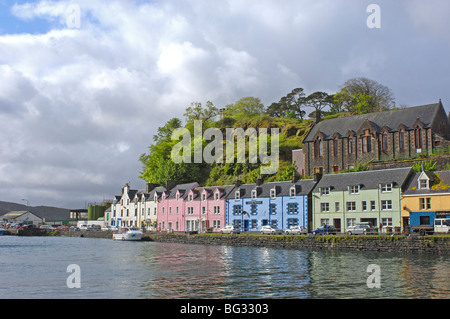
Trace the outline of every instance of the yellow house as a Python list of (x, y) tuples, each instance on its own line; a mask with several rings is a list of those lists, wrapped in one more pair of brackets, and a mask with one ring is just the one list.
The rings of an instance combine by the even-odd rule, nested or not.
[(450, 218), (450, 171), (442, 171), (428, 172), (422, 171), (413, 175), (406, 190), (402, 195), (402, 215), (404, 230), (409, 225), (434, 225), (434, 218)]

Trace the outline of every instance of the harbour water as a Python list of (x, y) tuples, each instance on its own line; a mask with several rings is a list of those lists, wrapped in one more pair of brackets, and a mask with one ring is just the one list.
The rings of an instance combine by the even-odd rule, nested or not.
[[(212, 246), (200, 245), (147, 242), (119, 242), (107, 239), (64, 237), (35, 237), (0, 236), (0, 299), (20, 298), (31, 299), (73, 298), (106, 299), (117, 298), (148, 299), (194, 298), (198, 299), (247, 298), (274, 298), (278, 299), (329, 298), (450, 298), (450, 256), (426, 254), (403, 254), (282, 249), (254, 247)], [(68, 265), (77, 265), (80, 288), (69, 288), (68, 279), (76, 273), (69, 269)], [(370, 282), (379, 283), (379, 287), (369, 288), (368, 279), (375, 274), (379, 276)], [(369, 265), (376, 265), (378, 272), (368, 271)]]

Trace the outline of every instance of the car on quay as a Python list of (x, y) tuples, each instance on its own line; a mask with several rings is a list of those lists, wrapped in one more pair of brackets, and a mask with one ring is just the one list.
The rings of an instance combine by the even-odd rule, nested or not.
[(89, 225), (84, 224), (82, 225), (80, 225), (79, 229), (82, 230), (89, 230), (91, 229), (87, 226)]
[(284, 232), (286, 233), (284, 234), (288, 235), (303, 234), (307, 234), (307, 229), (303, 226), (292, 226)]
[(263, 225), (260, 231), (261, 234), (272, 234), (270, 235), (278, 234), (282, 234), (283, 232), (283, 231), (275, 226), (267, 225), (264, 226)]
[(322, 225), (317, 228), (312, 230), (312, 234), (314, 235), (325, 234), (337, 234), (337, 231), (335, 227), (334, 226), (326, 225)]
[(41, 226), (40, 224), (39, 229), (46, 230), (55, 230), (55, 228), (53, 226), (45, 224), (42, 225)]
[(358, 223), (346, 229), (346, 234), (350, 235), (359, 234), (366, 234), (372, 232), (373, 232), (373, 227), (368, 223)]
[(223, 234), (239, 234), (240, 232), (240, 230), (235, 228), (233, 225), (226, 225), (224, 228), (220, 229), (220, 233)]

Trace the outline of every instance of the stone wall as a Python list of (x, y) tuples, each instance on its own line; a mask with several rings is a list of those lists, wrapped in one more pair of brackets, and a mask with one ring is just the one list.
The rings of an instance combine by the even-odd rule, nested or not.
[(450, 236), (443, 235), (427, 236), (356, 236), (338, 235), (304, 236), (280, 235), (276, 236), (266, 235), (218, 235), (203, 234), (197, 235), (175, 234), (145, 234), (144, 240), (160, 242), (164, 242), (194, 244), (219, 245), (247, 246), (281, 248), (304, 249), (350, 250), (357, 251), (380, 251), (393, 252), (450, 254)]

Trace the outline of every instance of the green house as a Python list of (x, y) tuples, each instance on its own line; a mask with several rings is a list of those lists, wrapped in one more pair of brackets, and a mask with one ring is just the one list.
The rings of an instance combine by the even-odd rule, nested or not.
[(394, 227), (401, 227), (402, 220), (401, 215), (402, 208), (401, 203), (401, 193), (405, 188), (413, 172), (411, 168), (398, 168), (391, 169), (346, 173), (324, 175), (318, 183), (312, 193), (313, 215), (312, 222), (314, 229), (324, 224), (335, 226), (339, 232), (345, 232), (347, 228), (361, 222), (367, 222), (373, 226), (378, 228), (381, 223), (384, 232), (393, 230)]

